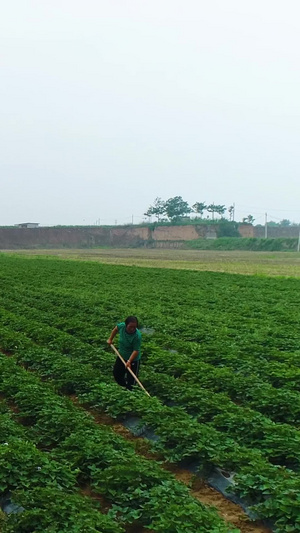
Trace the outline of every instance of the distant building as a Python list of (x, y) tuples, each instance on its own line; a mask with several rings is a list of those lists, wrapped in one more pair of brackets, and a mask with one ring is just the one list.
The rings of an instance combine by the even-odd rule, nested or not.
[(37, 228), (39, 225), (39, 223), (20, 223), (22, 224), (17, 224), (14, 226), (21, 228)]

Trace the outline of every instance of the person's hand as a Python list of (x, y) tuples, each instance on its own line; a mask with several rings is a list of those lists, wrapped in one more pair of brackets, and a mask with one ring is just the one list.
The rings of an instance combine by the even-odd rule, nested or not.
[(127, 368), (131, 368), (131, 362), (128, 360), (126, 363), (125, 367)]
[(108, 344), (111, 345), (113, 344), (113, 342), (111, 338), (110, 337), (107, 341)]

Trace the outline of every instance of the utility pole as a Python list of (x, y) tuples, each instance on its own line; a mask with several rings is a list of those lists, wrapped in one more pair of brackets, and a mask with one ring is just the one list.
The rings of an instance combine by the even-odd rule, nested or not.
[(300, 249), (300, 224), (299, 226), (299, 230), (298, 241), (297, 250), (299, 253)]
[(265, 213), (265, 239), (267, 239), (267, 232), (268, 234), (267, 227), (267, 213)]
[(132, 226), (134, 223), (134, 215), (132, 213)]

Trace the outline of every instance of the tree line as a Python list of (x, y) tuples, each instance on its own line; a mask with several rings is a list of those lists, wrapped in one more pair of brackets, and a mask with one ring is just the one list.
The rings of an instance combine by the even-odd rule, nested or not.
[(177, 221), (195, 212), (202, 219), (205, 211), (211, 214), (213, 220), (216, 213), (218, 215), (222, 218), (227, 210), (228, 210), (230, 220), (234, 220), (234, 204), (227, 209), (225, 205), (213, 204), (207, 204), (204, 202), (197, 202), (191, 206), (180, 196), (175, 196), (165, 201), (158, 197), (154, 200), (153, 205), (150, 206), (144, 215), (148, 217), (155, 216), (158, 221), (164, 219), (164, 217), (171, 221)]
[[(234, 204), (226, 208), (225, 205), (215, 204), (216, 203), (207, 204), (204, 202), (196, 202), (191, 206), (180, 196), (175, 196), (165, 201), (158, 197), (154, 200), (153, 205), (150, 205), (148, 210), (143, 214), (149, 218), (153, 216), (157, 218), (157, 220), (162, 222), (166, 221), (177, 222), (188, 217), (191, 213), (195, 213), (197, 218), (203, 219), (204, 213), (208, 212), (207, 218), (214, 220), (215, 215), (219, 215), (221, 220), (225, 222), (235, 222), (235, 206)], [(268, 226), (278, 226), (283, 227), (298, 225), (287, 219), (276, 222), (272, 221), (273, 220), (268, 221)], [(242, 218), (242, 223), (254, 224), (255, 218), (250, 214)], [(228, 216), (224, 217), (227, 210)]]

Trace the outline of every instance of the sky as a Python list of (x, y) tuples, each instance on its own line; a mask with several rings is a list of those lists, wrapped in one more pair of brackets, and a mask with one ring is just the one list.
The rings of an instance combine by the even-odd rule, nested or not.
[(257, 223), (264, 223), (266, 213), (269, 220), (279, 221), (285, 218), (300, 223), (300, 5), (298, 0), (150, 0), (12, 0), (2, 3), (0, 21), (0, 173), (1, 179), (0, 226), (37, 221), (41, 226), (138, 223), (157, 196), (164, 200), (179, 195), (191, 205), (197, 202), (216, 203), (228, 207), (234, 203), (236, 221), (251, 214)]

